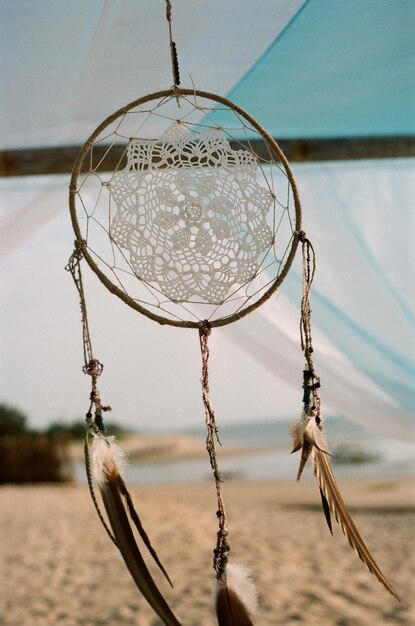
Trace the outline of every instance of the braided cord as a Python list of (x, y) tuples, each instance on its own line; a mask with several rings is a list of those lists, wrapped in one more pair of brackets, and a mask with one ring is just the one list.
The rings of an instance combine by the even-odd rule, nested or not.
[[(91, 376), (91, 381), (90, 404), (85, 418), (86, 428), (84, 448), (85, 467), (88, 485), (91, 497), (100, 520), (107, 533), (116, 546), (116, 541), (104, 519), (95, 494), (92, 476), (89, 449), (89, 433), (95, 435), (104, 433), (105, 429), (102, 416), (102, 412), (111, 410), (111, 406), (103, 406), (100, 397), (97, 385), (97, 380), (103, 370), (103, 366), (98, 360), (93, 357), (92, 345), (89, 328), (86, 302), (83, 284), (81, 266), (81, 261), (83, 257), (83, 253), (81, 245), (79, 241), (75, 241), (75, 247), (71, 256), (65, 269), (70, 272), (79, 295), (81, 314), (83, 342), (84, 364), (82, 369), (84, 373)], [(91, 413), (94, 407), (94, 415)]]
[(214, 552), (213, 566), (216, 572), (217, 578), (219, 581), (224, 574), (228, 560), (228, 555), (230, 548), (228, 541), (228, 536), (227, 521), (223, 498), (221, 492), (221, 485), (223, 482), (217, 461), (216, 452), (216, 441), (221, 445), (218, 435), (218, 430), (214, 411), (210, 401), (209, 394), (208, 362), (209, 356), (208, 338), (211, 332), (210, 324), (206, 320), (199, 326), (199, 335), (202, 360), (202, 394), (205, 413), (205, 422), (207, 426), (207, 430), (206, 447), (215, 482), (218, 509), (216, 513), (218, 520), (219, 528), (217, 534), (217, 543)]
[(79, 241), (75, 239), (75, 247), (73, 252), (69, 259), (68, 263), (65, 268), (71, 274), (76, 288), (78, 292), (81, 311), (83, 338), (84, 365), (86, 368), (88, 364), (93, 358), (93, 353), (88, 320), (86, 302), (83, 284), (81, 268), (81, 261), (83, 257), (83, 252)]
[(303, 387), (304, 393), (303, 397), (304, 409), (307, 415), (314, 415), (316, 420), (317, 424), (321, 425), (320, 404), (321, 404), (318, 390), (320, 387), (320, 379), (316, 374), (314, 369), (313, 354), (314, 350), (313, 345), (311, 327), (311, 314), (310, 293), (316, 270), (316, 255), (312, 244), (303, 231), (299, 232), (299, 238), (302, 248), (303, 278), (303, 293), (301, 305), (301, 322), (300, 327), (301, 345), (306, 361), (306, 366), (303, 373)]

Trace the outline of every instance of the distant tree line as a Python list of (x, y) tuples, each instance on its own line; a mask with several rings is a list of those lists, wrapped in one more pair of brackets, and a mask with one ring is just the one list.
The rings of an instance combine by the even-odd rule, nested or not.
[[(56, 421), (52, 422), (44, 429), (34, 429), (28, 426), (28, 417), (17, 408), (4, 403), (0, 403), (0, 437), (33, 437), (41, 434), (49, 438), (53, 439), (58, 436), (62, 438), (65, 437), (69, 440), (79, 440), (85, 438), (85, 419), (76, 419), (68, 423)], [(109, 434), (114, 435), (120, 439), (132, 431), (115, 422), (109, 421), (105, 421), (105, 425)]]
[(0, 403), (0, 437), (11, 436), (22, 436), (28, 434), (27, 419), (26, 415), (16, 408), (3, 403)]
[[(57, 422), (52, 423), (42, 430), (30, 428), (28, 422), (27, 416), (17, 408), (0, 402), (0, 483), (57, 482), (71, 480), (72, 474), (72, 460), (68, 445), (70, 441), (83, 439), (85, 435), (85, 421), (81, 419), (75, 420), (68, 424)], [(118, 424), (109, 423), (107, 427), (109, 433), (120, 438), (129, 431)]]

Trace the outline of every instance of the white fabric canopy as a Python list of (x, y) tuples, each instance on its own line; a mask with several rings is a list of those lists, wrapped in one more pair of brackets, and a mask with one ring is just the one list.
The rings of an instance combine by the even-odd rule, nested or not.
[[(405, 0), (390, 2), (333, 1), (328, 12), (321, 0), (228, 0), (173, 0), (173, 32), (178, 48), (183, 84), (231, 96), (281, 137), (351, 134), (414, 133), (415, 117), (411, 111), (415, 89), (414, 48), (409, 32), (415, 5)], [(323, 410), (403, 438), (414, 438), (414, 258), (413, 247), (414, 159), (294, 165), (304, 211), (304, 228), (318, 252), (318, 270), (312, 298), (317, 367), (322, 379)], [(1, 96), (0, 136), (3, 148), (58, 146), (82, 143), (102, 120), (119, 107), (145, 94), (172, 85), (165, 0), (70, 0), (23, 0), (0, 3), (0, 64)], [(81, 331), (76, 292), (64, 268), (73, 247), (73, 235), (67, 210), (69, 175), (0, 179), (1, 364), (0, 399), (27, 411), (35, 425), (44, 425), (51, 420), (78, 417), (85, 412), (90, 383), (81, 373)], [(114, 406), (114, 418), (128, 425), (171, 428), (198, 423), (201, 417), (198, 340), (193, 332), (159, 327), (116, 300), (86, 271), (87, 293), (95, 352), (106, 365), (101, 387), (104, 400)], [(278, 297), (250, 317), (212, 334), (212, 398), (221, 422), (296, 417), (300, 409), (303, 360), (299, 344), (300, 264), (298, 258)], [(325, 19), (315, 20), (323, 6)]]
[[(305, 227), (318, 252), (318, 270), (312, 298), (315, 335), (316, 364), (322, 379), (323, 408), (326, 414), (337, 414), (402, 438), (414, 437), (414, 424), (412, 412), (413, 376), (410, 363), (414, 353), (411, 276), (414, 258), (402, 242), (413, 226), (410, 208), (414, 174), (413, 162), (406, 160), (373, 162), (295, 165), (295, 172), (303, 202)], [(83, 414), (88, 382), (81, 374), (81, 334), (77, 296), (70, 277), (63, 270), (72, 247), (73, 236), (66, 211), (67, 177), (21, 179), (20, 200), (26, 199), (25, 213), (37, 216), (37, 231), (14, 247), (1, 264), (3, 300), (1, 323), (3, 352), (8, 358), (2, 360), (1, 397), (21, 405), (38, 423)], [(193, 331), (159, 327), (119, 302), (85, 269), (92, 332), (96, 355), (106, 364), (102, 383), (104, 398), (115, 407), (114, 417), (130, 425), (169, 427), (196, 424), (201, 413), (199, 381), (200, 362), (197, 338)], [(277, 299), (244, 320), (212, 333), (212, 397), (224, 422), (295, 417), (300, 408), (303, 360), (299, 344), (300, 263), (298, 258)], [(4, 180), (0, 186), (0, 201), (13, 215), (16, 181)]]

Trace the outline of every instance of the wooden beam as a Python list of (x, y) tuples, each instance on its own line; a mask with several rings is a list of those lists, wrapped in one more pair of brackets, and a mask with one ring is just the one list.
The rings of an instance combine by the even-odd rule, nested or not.
[[(328, 139), (290, 139), (276, 140), (290, 162), (324, 161), (410, 157), (415, 156), (415, 135), (408, 136), (332, 138)], [(62, 147), (30, 148), (0, 151), (0, 177), (22, 176), (56, 174), (67, 174), (71, 172), (81, 146), (64, 146)], [(104, 158), (104, 167), (111, 172), (118, 163), (126, 146), (113, 146), (109, 154)], [(253, 141), (249, 144), (264, 160), (269, 158), (262, 142)], [(94, 160), (97, 164), (108, 149), (106, 145), (94, 146)], [(244, 142), (237, 142), (236, 146), (242, 147)]]

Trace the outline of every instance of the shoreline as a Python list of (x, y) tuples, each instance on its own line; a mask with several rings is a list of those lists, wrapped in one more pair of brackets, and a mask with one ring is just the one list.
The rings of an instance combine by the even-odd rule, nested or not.
[[(131, 464), (166, 462), (186, 460), (194, 460), (206, 458), (205, 442), (201, 439), (188, 435), (170, 434), (144, 434), (127, 436), (117, 441), (126, 454)], [(285, 448), (285, 446), (276, 444), (269, 445), (233, 446), (219, 447), (219, 453), (222, 458), (226, 458), (277, 450)], [(72, 461), (78, 462), (84, 459), (83, 442), (74, 442), (69, 445), (70, 457)]]
[[(128, 484), (137, 486), (148, 485), (152, 486), (209, 483), (211, 479), (211, 471), (206, 452), (204, 440), (200, 437), (178, 434), (144, 434), (121, 439), (120, 446), (127, 453), (128, 461), (125, 471), (125, 477)], [(290, 454), (291, 448), (289, 440), (282, 442), (251, 442), (246, 438), (234, 447), (225, 441), (223, 447), (218, 446), (217, 451), (219, 467), (225, 482), (254, 482), (252, 483), (294, 481), (298, 468), (299, 454)], [(368, 448), (358, 440), (350, 443), (350, 448), (346, 452), (363, 451), (363, 458), (370, 459), (362, 462), (344, 462), (336, 463), (336, 458), (332, 460), (333, 471), (340, 484), (346, 480), (374, 479), (390, 481), (415, 477), (415, 465), (407, 449), (403, 455), (399, 454), (400, 447), (382, 447), (389, 442), (372, 443), (374, 451), (379, 444), (382, 453), (378, 455), (371, 455)], [(75, 480), (84, 484), (86, 480), (82, 444), (72, 445), (72, 475)], [(311, 463), (308, 463), (302, 480), (314, 481)]]

